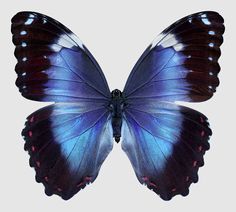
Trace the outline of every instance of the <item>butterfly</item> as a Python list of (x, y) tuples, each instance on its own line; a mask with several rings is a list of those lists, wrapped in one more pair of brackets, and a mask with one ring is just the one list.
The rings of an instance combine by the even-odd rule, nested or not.
[(103, 162), (113, 147), (114, 139), (117, 143), (122, 140), (121, 145), (130, 160), (138, 180), (156, 193), (164, 200), (169, 200), (177, 194), (188, 195), (190, 184), (198, 181), (198, 170), (204, 163), (203, 156), (209, 148), (209, 139), (212, 133), (206, 116), (199, 112), (187, 107), (176, 104), (176, 101), (191, 102), (201, 102), (210, 99), (219, 84), (218, 74), (220, 70), (218, 60), (221, 54), (220, 47), (223, 42), (224, 20), (217, 12), (209, 11), (204, 11), (187, 16), (179, 20), (167, 28), (149, 45), (135, 65), (130, 74), (124, 88), (123, 92), (117, 89), (110, 91), (104, 75), (99, 65), (84, 44), (65, 26), (48, 16), (35, 12), (19, 12), (12, 19), (11, 28), (17, 61), (15, 69), (17, 76), (16, 84), (23, 97), (28, 99), (44, 102), (53, 102), (53, 104), (40, 109), (33, 113), (28, 117), (22, 132), (25, 142), (24, 148), (30, 155), (30, 166), (36, 170), (36, 181), (44, 184), (46, 195), (56, 194), (67, 200), (96, 179)]

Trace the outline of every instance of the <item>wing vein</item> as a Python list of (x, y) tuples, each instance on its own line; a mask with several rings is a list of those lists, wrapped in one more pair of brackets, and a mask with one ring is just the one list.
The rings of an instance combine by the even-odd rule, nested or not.
[[(143, 87), (151, 81), (154, 77), (158, 76), (161, 71), (167, 66), (171, 59), (175, 56), (176, 52), (168, 59), (170, 60), (167, 60), (166, 64), (156, 73), (147, 81), (136, 88), (127, 95), (126, 98), (133, 94), (134, 93), (138, 90)], [(158, 68), (157, 67), (153, 70), (157, 70)]]
[(107, 96), (103, 94), (103, 93), (93, 86), (87, 82), (80, 76), (79, 75), (78, 73), (73, 71), (69, 66), (65, 59), (64, 58), (61, 54), (62, 53), (58, 52), (61, 57), (65, 63), (67, 65), (68, 69), (69, 70), (77, 76), (83, 81), (84, 81), (85, 85), (86, 84), (93, 89), (98, 93), (105, 97), (106, 99), (107, 97)]

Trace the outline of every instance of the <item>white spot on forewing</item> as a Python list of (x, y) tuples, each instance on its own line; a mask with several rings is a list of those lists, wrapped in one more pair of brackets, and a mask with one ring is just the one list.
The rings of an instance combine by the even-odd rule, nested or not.
[(27, 46), (26, 42), (22, 42), (21, 45), (22, 47), (26, 47)]
[(70, 33), (70, 37), (78, 44), (81, 49), (84, 49), (82, 41), (74, 34), (72, 33)]
[(31, 18), (28, 18), (25, 23), (25, 25), (29, 25), (33, 23), (32, 22), (35, 20)]
[(26, 72), (24, 72), (23, 71), (22, 76), (25, 76), (26, 74)]
[(151, 44), (151, 50), (153, 48), (159, 43), (163, 36), (164, 36), (166, 35), (162, 33), (156, 37)]
[(20, 32), (20, 35), (26, 35), (28, 33), (24, 30)]
[(213, 74), (213, 72), (209, 72), (209, 75), (212, 76)]
[(201, 16), (202, 18), (206, 18), (208, 16), (206, 14), (202, 14)]
[(173, 46), (174, 50), (175, 48), (175, 51), (179, 52), (177, 51), (180, 51), (184, 49), (184, 45), (181, 43), (178, 44)]
[(210, 56), (207, 58), (211, 61), (213, 61), (213, 58)]
[(23, 57), (22, 60), (23, 62), (27, 61), (27, 57)]
[(30, 14), (29, 17), (30, 18), (34, 18), (36, 16), (34, 14)]
[(215, 35), (215, 31), (209, 31), (208, 34), (211, 35)]
[(202, 22), (206, 25), (210, 25), (212, 23), (208, 20), (210, 19), (205, 18), (201, 20), (203, 21)]
[(209, 45), (208, 43), (209, 47), (214, 47), (214, 43), (209, 43)]
[(64, 47), (70, 48), (74, 46), (74, 44), (68, 40), (70, 38), (65, 34), (62, 35), (61, 34), (59, 39), (58, 39), (56, 43), (59, 45), (60, 45)]
[[(163, 48), (167, 48), (172, 46), (174, 46), (172, 47), (177, 51), (181, 51), (184, 46), (183, 44), (179, 43), (178, 44), (178, 40), (177, 38), (174, 34), (170, 33), (166, 35), (162, 34), (161, 34), (152, 42), (151, 47), (152, 48), (153, 48), (159, 43)], [(177, 46), (175, 47), (174, 47), (175, 45)]]
[(62, 47), (58, 45), (54, 44), (53, 44), (49, 46), (51, 47), (50, 48), (55, 52), (59, 52), (60, 51)]
[[(80, 39), (77, 37), (72, 33), (68, 35), (66, 34), (60, 35), (60, 38), (55, 42), (59, 45), (67, 48), (71, 48), (77, 44), (81, 49), (84, 49), (83, 45)], [(56, 51), (60, 50), (54, 46), (52, 46), (50, 47), (54, 50), (58, 50)]]
[(161, 42), (161, 46), (165, 48), (176, 45), (177, 43), (178, 45), (178, 41), (175, 35), (170, 33), (170, 34), (167, 35)]

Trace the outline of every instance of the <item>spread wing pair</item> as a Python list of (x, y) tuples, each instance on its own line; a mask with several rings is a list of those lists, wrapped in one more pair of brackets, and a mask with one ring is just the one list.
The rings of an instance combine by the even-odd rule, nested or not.
[[(217, 12), (205, 11), (188, 16), (173, 24), (161, 33), (145, 51), (134, 67), (128, 79), (123, 92), (125, 106), (122, 111), (122, 147), (129, 158), (139, 181), (158, 194), (162, 199), (167, 200), (178, 194), (187, 195), (190, 184), (198, 180), (198, 168), (203, 165), (203, 155), (209, 148), (208, 141), (211, 133), (206, 116), (192, 109), (175, 104), (175, 101), (200, 102), (211, 98), (219, 83), (218, 75), (220, 68), (218, 61), (220, 54), (220, 46), (223, 41), (222, 35), (224, 31), (223, 19)], [(112, 148), (113, 142), (113, 132), (109, 107), (111, 95), (108, 85), (101, 69), (89, 51), (73, 33), (59, 22), (47, 16), (34, 12), (20, 12), (13, 17), (12, 24), (13, 42), (16, 46), (15, 55), (18, 61), (15, 69), (18, 76), (16, 84), (24, 97), (33, 100), (51, 102), (56, 103), (36, 111), (27, 118), (26, 126), (22, 133), (25, 140), (25, 149), (30, 153), (30, 165), (36, 169), (36, 181), (44, 183), (46, 195), (56, 194), (65, 199), (69, 199), (87, 184), (95, 180), (103, 162)]]

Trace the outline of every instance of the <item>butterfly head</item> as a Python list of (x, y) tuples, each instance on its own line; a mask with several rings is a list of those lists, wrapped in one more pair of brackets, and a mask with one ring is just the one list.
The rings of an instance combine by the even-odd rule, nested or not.
[(112, 91), (111, 94), (112, 99), (117, 99), (122, 98), (122, 92), (120, 90), (116, 89)]

